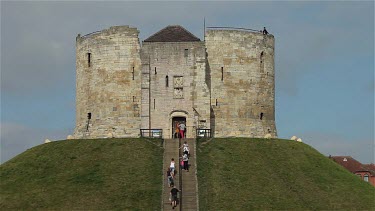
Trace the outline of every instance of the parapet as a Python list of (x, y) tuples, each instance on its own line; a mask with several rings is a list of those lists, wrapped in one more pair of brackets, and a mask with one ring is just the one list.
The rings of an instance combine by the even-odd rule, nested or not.
[(241, 32), (247, 33), (251, 33), (255, 35), (263, 35), (269, 37), (274, 37), (273, 35), (268, 33), (267, 35), (263, 34), (263, 31), (261, 30), (257, 30), (244, 28), (228, 27), (206, 27), (206, 31), (215, 33), (215, 31), (219, 32), (224, 31)]
[(76, 41), (79, 42), (89, 38), (94, 38), (101, 35), (107, 36), (113, 34), (125, 34), (129, 36), (134, 36), (138, 37), (138, 36), (140, 32), (136, 27), (131, 27), (128, 25), (125, 25), (121, 26), (112, 26), (108, 29), (97, 31), (81, 36), (81, 34), (78, 34), (76, 38)]

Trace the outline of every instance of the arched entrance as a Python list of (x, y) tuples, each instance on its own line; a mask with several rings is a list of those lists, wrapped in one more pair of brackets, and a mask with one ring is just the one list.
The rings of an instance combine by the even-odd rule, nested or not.
[[(179, 138), (180, 136), (180, 134), (177, 134), (177, 125), (180, 124), (184, 124), (186, 127), (186, 119), (185, 117), (177, 116), (172, 118), (172, 138)], [(186, 137), (186, 128), (185, 126), (184, 137)]]

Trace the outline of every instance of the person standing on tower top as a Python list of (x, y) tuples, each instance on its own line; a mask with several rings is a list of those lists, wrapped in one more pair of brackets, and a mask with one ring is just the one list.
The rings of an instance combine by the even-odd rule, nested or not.
[(184, 123), (182, 121), (179, 126), (180, 133), (180, 137), (183, 138), (185, 138), (184, 134), (185, 128), (186, 127)]
[(268, 33), (268, 32), (264, 26), (263, 32), (262, 30), (263, 34), (263, 35), (267, 35)]

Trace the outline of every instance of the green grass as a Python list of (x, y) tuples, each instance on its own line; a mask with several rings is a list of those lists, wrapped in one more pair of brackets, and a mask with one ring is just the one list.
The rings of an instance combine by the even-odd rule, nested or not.
[(231, 139), (214, 139), (208, 143), (202, 144), (205, 140), (198, 140), (197, 152), (199, 195), (200, 210), (268, 210), (272, 209), (279, 210), (331, 210), (335, 209), (346, 210), (375, 210), (375, 188), (324, 156), (312, 148), (305, 144), (287, 140), (274, 140), (239, 138)]
[(159, 145), (161, 140), (147, 141), (143, 139), (107, 139), (103, 140), (72, 140), (52, 142), (32, 148), (0, 166), (0, 210), (46, 209), (51, 210), (57, 209), (62, 210), (161, 210), (160, 200), (162, 188), (162, 170), (163, 149), (155, 145)]

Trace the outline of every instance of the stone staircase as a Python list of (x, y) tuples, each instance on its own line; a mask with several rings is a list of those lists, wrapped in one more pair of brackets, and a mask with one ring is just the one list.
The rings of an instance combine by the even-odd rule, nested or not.
[[(198, 210), (197, 180), (196, 173), (195, 147), (195, 139), (182, 139), (181, 144), (187, 141), (190, 149), (190, 156), (189, 163), (190, 167), (189, 172), (179, 169), (179, 139), (165, 139), (164, 144), (164, 149), (163, 174), (163, 185), (162, 208), (164, 210), (173, 210), (169, 202), (169, 195), (171, 188), (168, 187), (166, 172), (170, 164), (171, 158), (175, 158), (177, 173), (174, 180), (175, 185), (178, 189), (182, 189), (182, 193), (180, 192), (179, 198), (181, 201), (181, 208), (179, 204), (174, 210), (187, 210), (192, 211)], [(180, 186), (180, 170), (181, 174), (182, 186)], [(182, 152), (182, 148), (180, 151)]]
[(198, 187), (196, 172), (196, 155), (195, 144), (196, 140), (194, 139), (184, 139), (180, 141), (182, 142), (187, 141), (188, 144), (190, 149), (189, 167), (189, 172), (182, 170), (182, 209), (188, 211), (194, 211), (198, 210), (198, 191), (197, 187)]
[[(179, 181), (180, 179), (179, 175), (180, 171), (179, 166), (179, 143), (178, 139), (165, 139), (164, 142), (164, 147), (163, 168), (163, 185), (162, 206), (162, 210), (166, 211), (169, 210), (173, 210), (171, 205), (170, 204), (169, 200), (170, 192), (171, 188), (168, 187), (167, 179), (167, 175), (166, 172), (170, 165), (171, 159), (174, 158), (176, 164), (175, 164), (177, 172), (177, 173), (174, 178), (174, 182), (175, 186), (179, 189), (180, 185)], [(178, 205), (174, 210), (180, 210)]]

